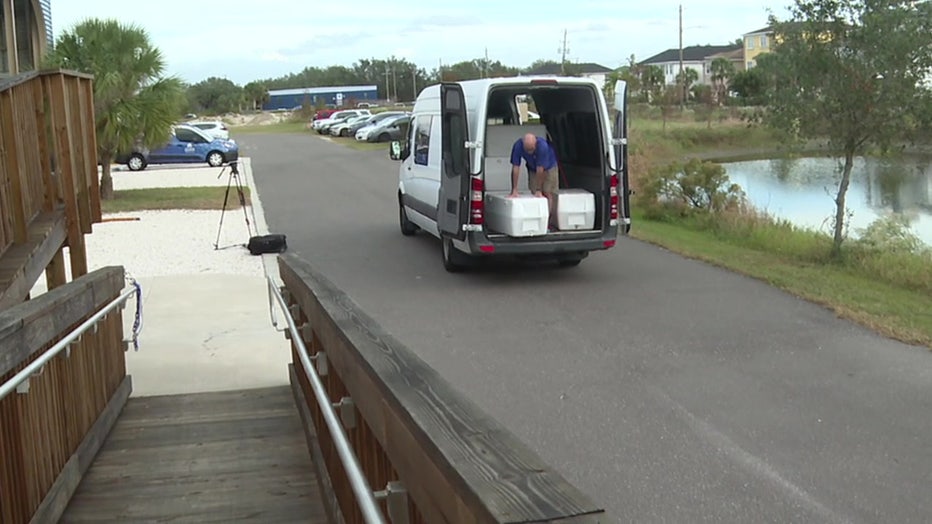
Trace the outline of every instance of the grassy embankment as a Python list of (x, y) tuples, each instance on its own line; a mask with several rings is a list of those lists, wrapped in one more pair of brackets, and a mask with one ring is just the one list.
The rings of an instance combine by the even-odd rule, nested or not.
[[(718, 217), (714, 220), (690, 218), (650, 220), (640, 208), (635, 195), (632, 237), (657, 244), (686, 256), (703, 260), (765, 281), (798, 296), (826, 306), (837, 314), (895, 339), (932, 348), (932, 256), (872, 250), (849, 240), (841, 260), (830, 260), (831, 240), (826, 234), (797, 228), (754, 211), (739, 215)], [(635, 120), (630, 124), (632, 184), (635, 188), (652, 167), (691, 157), (706, 159), (768, 158), (785, 154), (766, 130), (737, 122), (714, 123), (709, 130), (704, 122), (668, 122), (666, 133), (662, 131), (662, 122), (655, 120)]]

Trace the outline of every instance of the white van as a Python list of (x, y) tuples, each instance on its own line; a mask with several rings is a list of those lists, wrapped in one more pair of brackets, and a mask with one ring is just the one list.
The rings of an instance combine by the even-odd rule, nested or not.
[[(626, 83), (617, 82), (613, 124), (599, 83), (587, 78), (553, 76), (498, 78), (438, 84), (425, 88), (417, 98), (405, 139), (391, 143), (390, 158), (400, 161), (398, 195), (400, 229), (405, 236), (423, 230), (441, 239), (442, 263), (449, 272), (463, 269), (474, 257), (504, 255), (554, 258), (564, 267), (575, 266), (592, 251), (612, 249), (620, 232), (627, 235), (630, 225), (627, 154)], [(486, 195), (511, 192), (511, 152), (513, 144), (528, 132), (547, 139), (555, 150), (560, 171), (559, 191), (569, 189), (594, 195), (594, 218), (587, 229), (560, 230), (529, 237), (510, 236), (491, 229), (486, 222)], [(522, 164), (518, 189), (527, 192), (527, 171)], [(540, 117), (528, 123), (528, 112)]]

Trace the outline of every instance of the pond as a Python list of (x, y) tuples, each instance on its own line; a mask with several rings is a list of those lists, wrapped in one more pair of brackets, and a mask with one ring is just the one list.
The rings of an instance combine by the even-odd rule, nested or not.
[[(801, 226), (830, 233), (835, 209), (834, 199), (840, 174), (840, 161), (832, 158), (797, 158), (734, 162), (723, 164), (730, 179), (742, 187), (751, 203), (758, 209)], [(932, 156), (905, 156), (892, 159), (856, 158), (847, 197), (847, 207), (849, 214), (849, 237), (856, 238), (861, 230), (880, 217), (896, 213), (905, 219), (911, 231), (927, 245), (932, 245)]]

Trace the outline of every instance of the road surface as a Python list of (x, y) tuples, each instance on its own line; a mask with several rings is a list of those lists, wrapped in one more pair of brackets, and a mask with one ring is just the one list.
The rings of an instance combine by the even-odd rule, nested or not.
[(384, 151), (359, 152), (311, 135), (255, 135), (242, 137), (243, 153), (250, 157), (270, 230), (287, 234), (290, 250), (311, 261), (388, 330), (608, 510), (618, 522), (932, 522), (932, 352), (891, 341), (833, 316), (830, 312), (758, 282), (626, 237), (612, 251), (593, 254), (575, 269), (501, 263), (464, 274), (447, 274), (441, 266), (439, 242), (423, 233), (413, 238), (401, 237), (397, 223), (397, 166)]

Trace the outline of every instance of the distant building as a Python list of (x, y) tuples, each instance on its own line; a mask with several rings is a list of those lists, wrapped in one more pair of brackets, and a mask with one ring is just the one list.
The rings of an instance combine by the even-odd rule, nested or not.
[(263, 110), (290, 109), (301, 106), (306, 103), (317, 106), (327, 105), (334, 106), (346, 106), (351, 103), (355, 104), (361, 102), (373, 102), (378, 100), (378, 90), (376, 85), (356, 85), (354, 86), (335, 86), (274, 90), (269, 90), (269, 101), (263, 105)]
[(756, 58), (761, 54), (770, 52), (773, 46), (774, 34), (773, 28), (768, 26), (764, 28), (743, 34), (743, 55), (745, 69), (749, 69), (756, 66)]
[[(605, 83), (607, 76), (614, 71), (610, 68), (594, 63), (574, 63), (568, 62), (565, 66), (567, 75), (579, 76), (593, 79), (602, 87)], [(526, 72), (527, 76), (536, 76), (561, 75), (561, 64), (548, 64)]]
[(44, 56), (53, 43), (53, 39), (50, 0), (0, 0), (0, 75), (11, 75), (36, 69)]
[[(683, 69), (694, 69), (698, 76), (697, 84), (712, 85), (711, 63), (717, 58), (725, 58), (732, 61), (738, 70), (743, 70), (743, 56), (741, 46), (733, 45), (717, 45), (691, 46), (682, 48)], [(650, 65), (660, 67), (663, 72), (666, 85), (676, 85), (676, 78), (680, 70), (680, 48), (672, 48), (646, 59), (639, 64), (643, 66)]]

